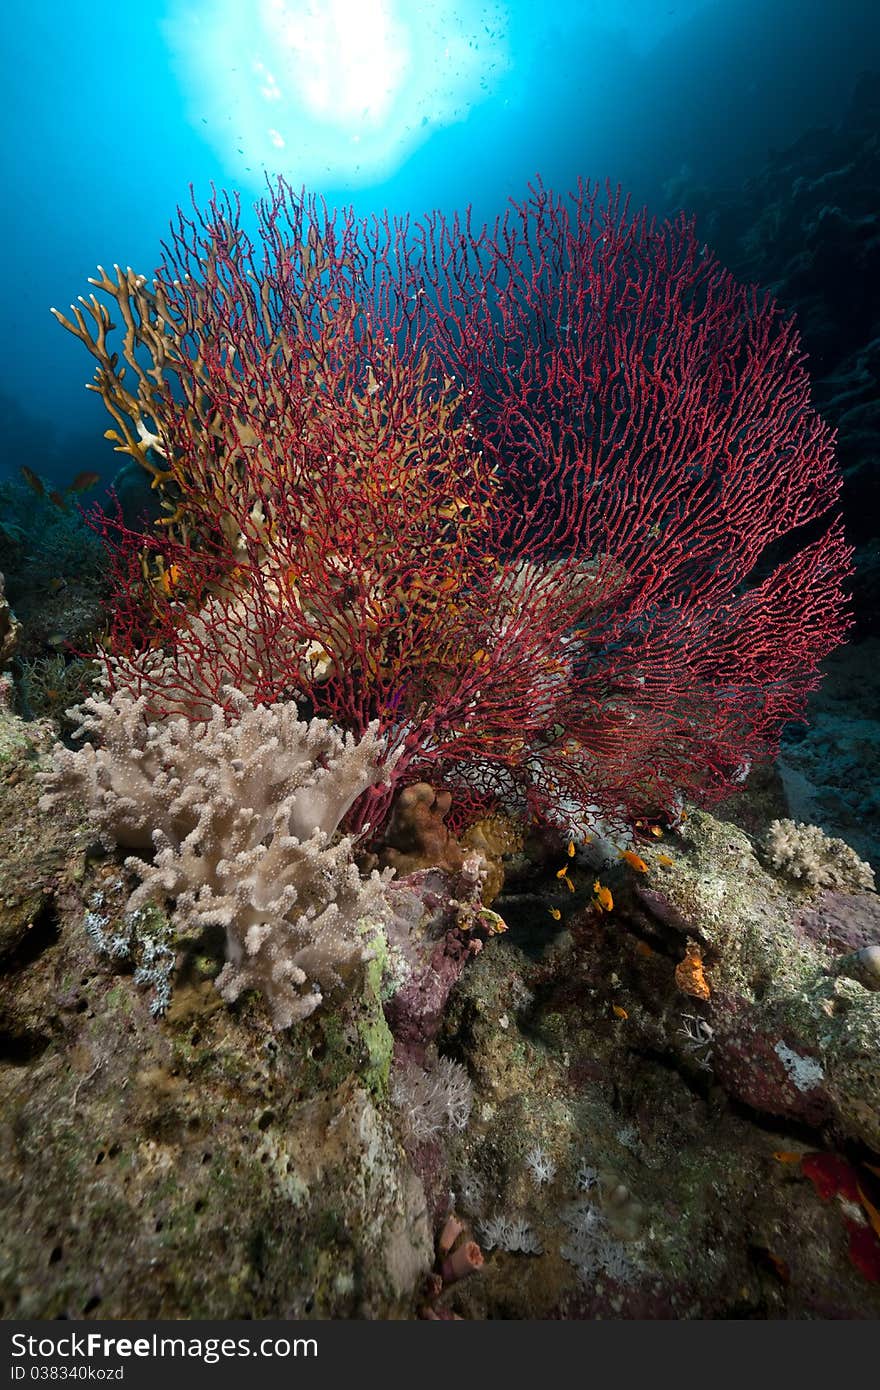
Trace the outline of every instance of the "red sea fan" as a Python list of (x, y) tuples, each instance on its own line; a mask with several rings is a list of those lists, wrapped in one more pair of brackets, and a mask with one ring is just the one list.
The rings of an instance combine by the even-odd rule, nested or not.
[[(436, 216), (416, 225), (334, 218), (280, 184), (258, 210), (261, 258), (240, 227), (237, 205), (215, 199), (205, 217), (179, 218), (156, 284), (163, 332), (172, 336), (177, 388), (153, 394), (150, 404), (177, 523), (149, 541), (119, 590), (129, 600), (146, 573), (150, 622), (135, 621), (138, 605), (122, 600), (113, 636), (114, 676), (191, 715), (236, 683), (259, 701), (306, 698), (316, 711), (360, 732), (378, 717), (398, 779), (450, 780), (478, 800), (525, 798), (536, 812), (571, 822), (668, 809), (682, 795), (712, 796), (744, 777), (751, 759), (772, 753), (784, 721), (801, 716), (821, 659), (843, 639), (848, 623), (843, 587), (851, 560), (838, 519), (823, 527), (840, 489), (831, 433), (814, 412), (797, 332), (768, 297), (734, 282), (681, 219), (658, 225), (590, 186), (563, 200), (538, 187), (490, 230)], [(176, 667), (173, 698), (142, 643), (145, 630)]]
[[(700, 243), (686, 217), (656, 225), (642, 212), (633, 217), (618, 196), (585, 186), (567, 200), (538, 187), (489, 233), (435, 217), (418, 232), (419, 251), (408, 266), (437, 353), (472, 403), (481, 445), (503, 475), (508, 528), (502, 543), (507, 556), (571, 566), (584, 559), (594, 568), (593, 599), (577, 618), (572, 675), (555, 713), (579, 749), (579, 768), (590, 767), (597, 800), (629, 808), (653, 794), (664, 804), (672, 787), (705, 795), (743, 777), (751, 759), (772, 753), (783, 722), (803, 715), (806, 694), (817, 686), (817, 663), (843, 639), (848, 624), (843, 587), (851, 562), (839, 519), (821, 530), (841, 487), (831, 432), (811, 408), (809, 382), (795, 326), (765, 294), (737, 284)], [(562, 778), (556, 746), (542, 753), (547, 795)]]

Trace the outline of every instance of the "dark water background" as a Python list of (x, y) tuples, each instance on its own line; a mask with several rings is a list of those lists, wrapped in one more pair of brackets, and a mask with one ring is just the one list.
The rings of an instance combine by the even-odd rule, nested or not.
[[(111, 477), (118, 461), (102, 438), (106, 422), (101, 402), (83, 390), (91, 370), (82, 347), (53, 322), (48, 306), (68, 307), (98, 263), (127, 263), (149, 276), (175, 206), (187, 200), (190, 182), (204, 199), (211, 183), (241, 189), (246, 202), (260, 195), (264, 166), (363, 213), (475, 206), (478, 215), (491, 217), (538, 172), (549, 186), (568, 189), (580, 175), (619, 182), (658, 212), (688, 201), (689, 190), (702, 186), (702, 209), (761, 170), (771, 149), (784, 147), (812, 128), (841, 120), (860, 70), (880, 66), (880, 5), (874, 0), (589, 0), (535, 6), (530, 0), (501, 3), (314, 3), (326, 22), (323, 31), (300, 18), (310, 6), (274, 0), (87, 0), (26, 4), (11, 0), (0, 17), (6, 138), (2, 150), (4, 282), (0, 339), (4, 433), (0, 475), (15, 475), (23, 463), (62, 485), (83, 468)], [(333, 54), (333, 40), (356, 15), (366, 30), (348, 44), (355, 79), (349, 82)], [(352, 153), (358, 130), (358, 83), (366, 85), (362, 161)], [(399, 26), (371, 51), (384, 7)], [(298, 70), (279, 35), (304, 45)], [(267, 73), (284, 99), (260, 98)], [(270, 119), (284, 148), (266, 141)]]

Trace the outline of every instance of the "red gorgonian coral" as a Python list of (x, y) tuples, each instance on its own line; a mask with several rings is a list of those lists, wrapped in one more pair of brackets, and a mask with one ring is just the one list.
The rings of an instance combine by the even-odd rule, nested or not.
[[(170, 509), (169, 526), (118, 545), (119, 606), (112, 636), (112, 677), (148, 694), (154, 708), (198, 712), (236, 684), (261, 702), (294, 697), (356, 732), (379, 718), (400, 779), (459, 785), (474, 800), (524, 798), (537, 812), (582, 825), (593, 815), (662, 814), (681, 794), (711, 796), (742, 777), (750, 759), (771, 753), (784, 721), (801, 716), (821, 658), (843, 639), (848, 623), (843, 587), (851, 559), (838, 518), (823, 526), (840, 489), (831, 433), (814, 412), (797, 331), (768, 297), (737, 284), (700, 243), (686, 218), (657, 225), (613, 194), (586, 187), (564, 200), (537, 186), (489, 230), (437, 215), (415, 224), (334, 216), (279, 183), (258, 208), (258, 238), (245, 234), (236, 203), (215, 199), (205, 214), (180, 215), (151, 291), (136, 277), (96, 280), (121, 306), (140, 389), (126, 399), (94, 298), (95, 333), (68, 322), (99, 359), (97, 385), (124, 431), (123, 447), (152, 466)], [(172, 658), (177, 678), (157, 677), (156, 648)], [(359, 807), (354, 822), (377, 817), (376, 805)]]

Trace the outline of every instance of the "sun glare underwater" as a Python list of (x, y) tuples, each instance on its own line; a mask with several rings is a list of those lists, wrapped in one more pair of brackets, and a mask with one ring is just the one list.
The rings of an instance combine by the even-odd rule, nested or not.
[(17, 1215), (0, 1229), (0, 1313), (8, 1320), (265, 1319), (410, 1320), (836, 1320), (880, 1317), (880, 489), (880, 8), (870, 0), (376, 0), (73, 0), (68, 6), (5, 6), (0, 21), (8, 139), (0, 153), (7, 203), (0, 484), (0, 1115), (0, 1183)]
[(167, 25), (168, 38), (184, 82), (191, 118), (207, 125), (211, 142), (230, 174), (251, 185), (255, 169), (290, 169), (293, 179), (310, 187), (332, 180), (354, 187), (375, 181), (396, 169), (433, 130), (460, 120), (496, 89), (509, 64), (505, 5), (488, 5), (478, 0), (454, 0), (428, 5), (402, 5), (391, 0), (260, 0), (251, 7), (229, 0), (224, 4), (185, 5)]

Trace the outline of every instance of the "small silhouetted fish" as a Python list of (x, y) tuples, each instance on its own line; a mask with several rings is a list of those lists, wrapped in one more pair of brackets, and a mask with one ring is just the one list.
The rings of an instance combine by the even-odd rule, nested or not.
[(21, 466), (20, 470), (23, 477), (28, 485), (37, 495), (41, 497), (45, 495), (45, 488), (40, 478), (27, 466)]
[(46, 645), (56, 649), (63, 647), (67, 641), (66, 633), (60, 632), (53, 632), (46, 636)]
[(98, 473), (93, 471), (84, 471), (77, 474), (67, 489), (70, 492), (80, 493), (90, 489), (100, 482), (102, 476)]
[(54, 490), (48, 494), (48, 499), (57, 507), (61, 510), (67, 512), (67, 507), (64, 498), (61, 493), (56, 490)]

